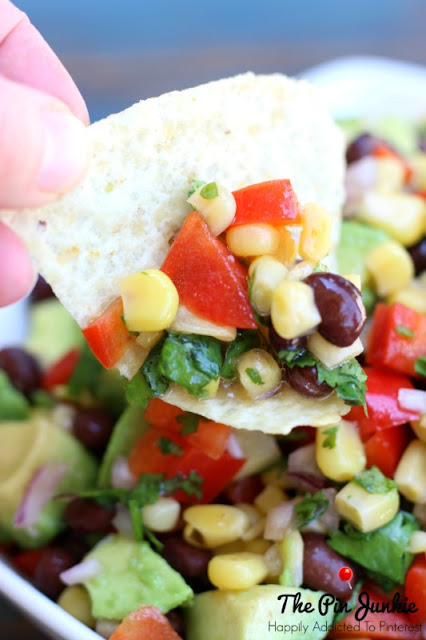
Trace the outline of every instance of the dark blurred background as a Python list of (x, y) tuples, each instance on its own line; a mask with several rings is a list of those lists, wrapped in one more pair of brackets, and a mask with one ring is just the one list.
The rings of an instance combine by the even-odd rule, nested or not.
[(87, 101), (92, 120), (121, 109), (139, 99), (248, 70), (260, 72), (280, 71), (292, 74), (331, 58), (348, 55), (369, 54), (393, 57), (426, 64), (426, 0), (250, 0), (216, 0), (208, 3), (199, 0), (16, 0), (16, 4), (26, 12), (70, 70)]

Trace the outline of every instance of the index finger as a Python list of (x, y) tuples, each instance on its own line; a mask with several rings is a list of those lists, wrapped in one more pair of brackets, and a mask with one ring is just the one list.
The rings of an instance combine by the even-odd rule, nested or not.
[(63, 101), (77, 117), (85, 123), (89, 124), (89, 117), (85, 103), (80, 93), (68, 72), (38, 31), (30, 22), (26, 14), (19, 10), (8, 0), (0, 0), (0, 73), (10, 79), (43, 91)]

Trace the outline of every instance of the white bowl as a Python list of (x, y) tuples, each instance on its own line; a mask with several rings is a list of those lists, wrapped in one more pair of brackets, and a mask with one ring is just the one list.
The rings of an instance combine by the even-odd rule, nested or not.
[[(305, 71), (301, 75), (319, 85), (323, 91), (332, 113), (336, 117), (398, 115), (409, 118), (426, 116), (426, 68), (404, 62), (368, 57), (341, 58)], [(44, 596), (8, 566), (6, 562), (0, 560), (0, 593), (9, 599), (49, 635), (57, 640), (99, 640), (100, 636), (81, 624)], [(0, 344), (7, 331), (7, 339), (2, 341), (9, 344), (23, 338), (25, 328), (24, 304), (0, 311)]]

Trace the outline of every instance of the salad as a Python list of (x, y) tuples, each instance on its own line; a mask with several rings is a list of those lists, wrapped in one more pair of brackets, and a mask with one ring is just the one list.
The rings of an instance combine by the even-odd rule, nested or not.
[[(330, 214), (314, 204), (301, 206), (290, 181), (284, 178), (231, 192), (219, 182), (195, 182), (188, 197), (194, 211), (186, 217), (161, 267), (129, 275), (121, 281), (119, 297), (84, 329), (85, 342), (71, 318), (54, 298), (34, 299), (32, 330), (26, 349), (0, 350), (0, 524), (4, 551), (19, 570), (59, 605), (102, 635), (117, 640), (221, 639), (298, 638), (422, 638), (422, 624), (426, 622), (426, 421), (426, 370), (425, 219), (426, 162), (421, 131), (413, 142), (411, 128), (367, 133), (359, 123), (345, 122), (349, 134), (346, 214), (337, 253), (339, 276), (323, 263), (332, 243)], [(257, 429), (204, 416), (203, 402), (221, 395), (255, 404), (281, 395), (291, 391), (291, 403), (300, 402), (300, 425), (307, 397), (318, 415), (337, 396), (344, 418), (268, 433), (268, 414)], [(143, 356), (143, 365), (128, 383), (113, 368), (131, 342)], [(366, 320), (360, 292), (370, 316), (365, 354), (359, 340)]]

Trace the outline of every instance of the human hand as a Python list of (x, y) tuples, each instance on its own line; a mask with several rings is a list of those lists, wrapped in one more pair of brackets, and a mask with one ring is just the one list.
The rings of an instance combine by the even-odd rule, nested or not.
[[(88, 112), (82, 97), (67, 71), (36, 29), (30, 23), (26, 15), (7, 0), (0, 0), (0, 115), (1, 131), (0, 160), (0, 208), (23, 208), (46, 204), (74, 186), (83, 176), (88, 160), (88, 144), (85, 127), (89, 122)], [(0, 223), (0, 307), (14, 302), (28, 293), (34, 281), (34, 274), (30, 259), (20, 239), (7, 227)]]

